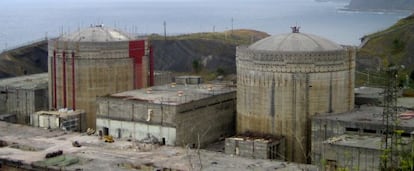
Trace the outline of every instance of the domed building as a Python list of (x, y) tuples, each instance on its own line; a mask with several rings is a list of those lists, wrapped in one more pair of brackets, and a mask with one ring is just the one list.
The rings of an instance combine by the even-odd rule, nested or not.
[(309, 154), (311, 147), (311, 117), (318, 114), (332, 114), (344, 112), (353, 109), (354, 99), (354, 93), (355, 51), (353, 47), (344, 47), (324, 38), (310, 34), (300, 33), (298, 27), (292, 27), (292, 33), (271, 36), (261, 40), (247, 47), (238, 47), (236, 54), (237, 76), (237, 134), (243, 134), (247, 132), (265, 135), (285, 136), (286, 154), (282, 154), (286, 160), (305, 163), (309, 161)]
[(132, 37), (118, 30), (106, 27), (102, 25), (98, 25), (89, 27), (67, 35), (63, 35), (55, 39), (49, 41), (48, 47), (49, 87), (49, 96), (50, 107), (54, 109), (68, 108), (71, 109), (82, 109), (86, 111), (86, 124), (88, 128), (95, 128), (96, 112), (96, 97), (138, 88), (146, 87), (153, 82), (152, 57), (150, 48), (147, 40), (136, 40)]

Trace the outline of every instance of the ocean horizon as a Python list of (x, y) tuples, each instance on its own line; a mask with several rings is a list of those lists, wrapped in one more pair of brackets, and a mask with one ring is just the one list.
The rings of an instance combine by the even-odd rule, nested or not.
[(225, 1), (211, 0), (100, 0), (39, 0), (35, 1), (21, 0), (2, 0), (0, 4), (0, 50), (7, 49), (47, 37), (55, 37), (61, 34), (66, 34), (91, 25), (102, 24), (133, 34), (143, 35), (148, 34), (163, 34), (165, 21), (168, 35), (187, 34), (187, 33), (221, 31), (235, 29), (252, 29), (266, 32), (270, 34), (277, 34), (290, 32), (290, 26), (300, 26), (302, 32), (318, 35), (341, 44), (352, 45), (359, 45), (362, 36), (387, 28), (400, 19), (411, 14), (405, 11), (395, 12), (372, 12), (346, 11), (342, 10), (347, 4), (343, 2), (317, 2), (313, 0), (229, 0)]

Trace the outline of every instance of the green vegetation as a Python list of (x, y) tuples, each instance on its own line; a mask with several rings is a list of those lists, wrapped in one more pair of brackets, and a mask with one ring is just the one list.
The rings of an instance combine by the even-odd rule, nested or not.
[[(363, 38), (366, 43), (357, 51), (357, 63), (356, 84), (357, 86), (366, 85), (382, 85), (379, 83), (383, 82), (384, 75), (379, 72), (386, 66), (393, 65), (404, 65), (405, 69), (399, 74), (400, 78), (399, 79), (401, 83), (410, 82), (410, 87), (414, 88), (414, 84), (412, 84), (414, 76), (414, 59), (413, 61), (414, 53), (414, 14), (412, 15), (400, 20), (392, 26), (387, 29), (368, 35)], [(409, 75), (411, 79), (407, 80), (405, 75)], [(369, 75), (369, 84), (367, 84), (368, 78), (368, 73)]]
[(69, 166), (73, 164), (75, 164), (79, 162), (79, 158), (71, 156), (64, 155), (60, 155), (62, 156), (59, 156), (47, 159), (40, 161), (34, 162), (35, 167), (36, 166), (39, 166), (44, 168), (52, 166), (62, 167)]
[(236, 46), (241, 45), (248, 45), (258, 40), (270, 36), (266, 33), (253, 30), (242, 29), (230, 31), (187, 34), (181, 35), (164, 37), (160, 35), (151, 35), (149, 38), (154, 48), (155, 70), (167, 70), (175, 72), (178, 74), (196, 74), (202, 76), (204, 80), (209, 80), (217, 78), (218, 75), (227, 76), (236, 73), (235, 58)]
[[(254, 30), (242, 29), (238, 29), (238, 30), (219, 32), (203, 32), (199, 33), (185, 34), (174, 36), (167, 36), (167, 40), (189, 40), (194, 39), (211, 40), (220, 41), (226, 43), (241, 45), (251, 44), (252, 43), (265, 37), (269, 36), (267, 33)], [(152, 40), (164, 40), (164, 36), (154, 34), (150, 36), (151, 41)]]
[[(379, 68), (391, 64), (404, 65), (411, 72), (414, 68), (414, 60), (411, 59), (414, 55), (414, 16), (412, 15), (403, 19), (402, 19), (392, 26), (385, 30), (368, 35), (362, 38), (366, 40), (366, 44), (360, 49), (357, 54), (358, 58), (371, 58), (375, 60), (381, 61)], [(369, 68), (378, 68), (375, 62), (373, 62)]]

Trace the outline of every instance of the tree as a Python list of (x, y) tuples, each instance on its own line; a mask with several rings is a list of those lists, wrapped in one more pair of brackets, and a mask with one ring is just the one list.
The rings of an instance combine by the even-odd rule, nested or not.
[(192, 63), (193, 72), (197, 73), (198, 74), (201, 70), (202, 68), (201, 64), (199, 60), (193, 60)]

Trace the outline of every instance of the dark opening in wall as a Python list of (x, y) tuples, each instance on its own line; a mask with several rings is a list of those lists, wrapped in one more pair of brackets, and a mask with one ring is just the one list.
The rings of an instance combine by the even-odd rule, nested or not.
[(105, 136), (109, 135), (109, 128), (105, 127), (103, 127), (103, 135)]
[(5, 91), (0, 91), (0, 94), (7, 94), (7, 92)]
[(363, 129), (363, 132), (366, 133), (373, 133), (373, 134), (377, 133), (376, 130), (368, 129)]
[(400, 135), (403, 137), (411, 137), (411, 134), (406, 132), (405, 132)]
[(3, 147), (9, 146), (8, 145), (8, 143), (6, 141), (0, 140), (0, 148)]
[(352, 128), (346, 127), (348, 128), (345, 128), (347, 132), (359, 132), (359, 129), (357, 128)]

